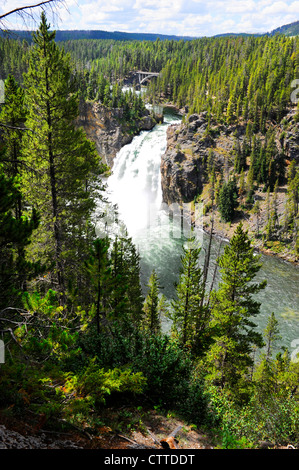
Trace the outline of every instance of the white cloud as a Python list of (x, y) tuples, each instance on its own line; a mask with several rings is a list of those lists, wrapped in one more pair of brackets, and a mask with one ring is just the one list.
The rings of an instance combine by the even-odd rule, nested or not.
[[(67, 10), (61, 5), (57, 11), (60, 18), (57, 22), (59, 29), (100, 29), (110, 31), (115, 30), (137, 32), (150, 32), (164, 34), (171, 34), (195, 36), (209, 36), (229, 32), (266, 32), (284, 24), (299, 20), (299, 0), (173, 0), (64, 0)], [(31, 4), (32, 0), (6, 0), (0, 4), (0, 13), (21, 5)], [(23, 28), (23, 23), (15, 15), (9, 22)], [(53, 17), (48, 9), (49, 13), (48, 19), (52, 25)]]
[(276, 15), (281, 13), (285, 13), (288, 10), (289, 6), (287, 3), (281, 1), (277, 1), (264, 8), (261, 13), (263, 16), (272, 15)]
[(240, 2), (239, 0), (232, 0), (234, 1), (230, 1), (226, 7), (226, 11), (232, 13), (237, 13), (252, 12), (256, 8), (256, 4), (253, 0), (249, 0)]
[(121, 3), (117, 0), (105, 1), (100, 2), (96, 0), (89, 3), (85, 3), (79, 6), (80, 9), (83, 13), (88, 12), (92, 14), (95, 12), (100, 11), (104, 13), (112, 13), (125, 10), (123, 9), (125, 8), (119, 4)]

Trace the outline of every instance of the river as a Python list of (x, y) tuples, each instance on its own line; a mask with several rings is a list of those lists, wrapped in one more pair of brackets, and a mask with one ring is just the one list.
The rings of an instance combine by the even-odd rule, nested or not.
[[(169, 299), (173, 298), (175, 294), (174, 284), (178, 279), (180, 267), (180, 258), (182, 254), (182, 246), (188, 235), (190, 228), (188, 221), (184, 221), (183, 236), (181, 236), (181, 219), (171, 221), (169, 214), (165, 207), (161, 209), (162, 198), (160, 168), (161, 156), (166, 148), (166, 134), (169, 124), (180, 122), (180, 117), (166, 109), (164, 115), (164, 122), (155, 126), (152, 131), (143, 131), (129, 144), (123, 147), (115, 158), (112, 174), (107, 180), (107, 189), (106, 194), (111, 204), (117, 205), (119, 215), (134, 243), (138, 248), (141, 259), (141, 280), (145, 293), (147, 280), (154, 268), (158, 274), (163, 294)], [(269, 314), (274, 312), (279, 324), (281, 339), (279, 346), (287, 347), (291, 353), (299, 344), (299, 269), (295, 266), (278, 258), (262, 255), (263, 266), (255, 279), (260, 280), (267, 279), (267, 287), (255, 297), (261, 302), (261, 313), (255, 320), (258, 329), (261, 333), (266, 325)], [(225, 243), (214, 238), (212, 247), (211, 266), (211, 277), (213, 273), (214, 263)], [(196, 235), (202, 244), (201, 256), (203, 261), (208, 238), (201, 230), (197, 230)], [(163, 328), (167, 329), (168, 324), (165, 319)]]

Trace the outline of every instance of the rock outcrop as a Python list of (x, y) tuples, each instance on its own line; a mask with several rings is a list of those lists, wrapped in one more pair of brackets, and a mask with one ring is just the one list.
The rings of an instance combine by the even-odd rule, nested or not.
[(114, 158), (121, 148), (132, 141), (133, 137), (138, 134), (141, 130), (149, 130), (153, 128), (157, 122), (156, 118), (147, 110), (142, 117), (131, 123), (127, 123), (123, 122), (123, 109), (108, 108), (96, 102), (85, 102), (80, 104), (80, 113), (77, 119), (77, 125), (81, 127), (85, 130), (87, 137), (95, 143), (98, 152), (109, 167), (112, 167)]
[[(177, 125), (169, 126), (167, 134), (167, 148), (161, 160), (161, 180), (163, 196), (163, 201), (168, 204), (175, 203), (191, 202), (196, 196), (202, 192), (203, 186), (206, 181), (203, 173), (210, 149), (213, 151), (216, 173), (222, 167), (228, 175), (234, 164), (234, 153), (235, 137), (237, 136), (241, 144), (246, 134), (246, 124), (239, 124), (227, 126), (208, 119), (207, 112), (199, 114), (192, 114), (187, 121)], [(299, 123), (294, 118), (295, 110), (291, 110), (279, 124), (273, 126), (277, 148), (284, 152), (287, 162), (294, 160), (299, 164)], [(259, 135), (262, 141), (266, 137)]]
[[(281, 231), (284, 223), (287, 194), (287, 180), (280, 186), (276, 196), (276, 208), (279, 231), (273, 235), (273, 240), (264, 242), (261, 236), (255, 237), (266, 231), (268, 212), (267, 194), (263, 189), (263, 184), (255, 187), (254, 201), (259, 201), (259, 216), (255, 215), (250, 204), (246, 205), (240, 203), (233, 221), (229, 224), (223, 221), (216, 205), (212, 206), (208, 181), (208, 157), (211, 149), (213, 153), (213, 165), (215, 165), (216, 175), (220, 173), (221, 168), (226, 181), (233, 173), (235, 154), (236, 136), (242, 145), (246, 134), (246, 123), (240, 123), (232, 125), (219, 124), (211, 118), (210, 122), (206, 113), (192, 115), (179, 125), (173, 125), (168, 128), (166, 150), (161, 160), (161, 180), (163, 201), (169, 205), (176, 203), (180, 204), (193, 202), (196, 197), (196, 202), (202, 203), (203, 213), (200, 222), (203, 229), (209, 232), (211, 225), (211, 214), (213, 214), (213, 228), (214, 234), (222, 238), (228, 239), (232, 237), (238, 223), (242, 220), (244, 226), (254, 241), (254, 246), (265, 253), (275, 255), (293, 262), (298, 261), (294, 249), (294, 242), (281, 238)], [(286, 169), (292, 160), (299, 164), (299, 122), (295, 119), (296, 110), (292, 109), (279, 123), (267, 123), (274, 131), (275, 142), (278, 150), (277, 159), (282, 153), (285, 157)], [(258, 137), (264, 142), (265, 136), (259, 133)], [(244, 173), (247, 179), (249, 165)]]
[[(207, 113), (193, 114), (188, 118), (187, 123), (182, 123), (178, 125), (172, 125), (168, 128), (167, 135), (167, 148), (161, 160), (161, 182), (162, 186), (163, 202), (170, 204), (174, 202), (181, 203), (192, 201), (203, 190), (204, 176), (204, 163), (207, 159), (210, 147), (217, 153), (216, 143), (211, 133), (206, 131), (208, 126)], [(217, 159), (218, 165), (224, 164), (224, 157), (219, 150), (219, 154)], [(229, 142), (228, 148), (228, 152), (231, 150), (232, 142)]]
[(58, 438), (50, 439), (46, 435), (45, 433), (41, 433), (38, 435), (31, 435), (25, 436), (15, 431), (8, 429), (3, 425), (0, 425), (0, 449), (82, 449), (82, 447), (79, 447), (76, 443), (71, 440), (63, 440)]
[(296, 110), (293, 110), (284, 118), (280, 124), (277, 129), (277, 137), (279, 140), (284, 151), (286, 158), (290, 161), (295, 160), (296, 164), (299, 165), (299, 123), (295, 119)]

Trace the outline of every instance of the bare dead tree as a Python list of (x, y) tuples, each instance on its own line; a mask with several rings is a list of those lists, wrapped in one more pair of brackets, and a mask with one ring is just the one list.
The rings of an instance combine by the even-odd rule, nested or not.
[(67, 9), (66, 5), (65, 0), (46, 0), (39, 2), (34, 2), (30, 5), (20, 6), (16, 8), (6, 12), (0, 15), (0, 31), (9, 29), (6, 22), (9, 17), (16, 15), (21, 19), (26, 26), (28, 20), (33, 20), (34, 24), (37, 20), (37, 16), (36, 13), (40, 8), (44, 10), (50, 10), (53, 16), (54, 17), (58, 15), (58, 7), (62, 6)]

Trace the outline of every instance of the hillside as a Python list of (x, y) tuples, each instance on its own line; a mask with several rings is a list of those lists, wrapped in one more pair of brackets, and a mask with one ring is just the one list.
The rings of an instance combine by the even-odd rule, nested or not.
[[(161, 169), (163, 200), (168, 204), (194, 201), (203, 205), (203, 215), (200, 221), (205, 231), (210, 232), (213, 218), (213, 231), (215, 235), (222, 238), (231, 239), (237, 226), (241, 221), (249, 232), (256, 248), (265, 253), (278, 256), (291, 261), (299, 260), (295, 248), (295, 240), (285, 224), (290, 195), (288, 190), (287, 179), (283, 179), (276, 192), (266, 192), (265, 185), (256, 181), (251, 190), (252, 194), (248, 197), (248, 186), (250, 178), (250, 159), (254, 159), (252, 151), (246, 157), (247, 163), (242, 173), (235, 173), (236, 165), (236, 141), (243, 149), (246, 144), (246, 125), (241, 123), (233, 125), (221, 125), (212, 119), (210, 120), (211, 132), (207, 132), (208, 127), (207, 113), (191, 115), (186, 122), (178, 125), (172, 125), (168, 130), (166, 151), (162, 158)], [(291, 110), (281, 123), (273, 127), (274, 139), (277, 145), (281, 145), (288, 167), (291, 161), (298, 162), (298, 124), (294, 118), (295, 110)], [(219, 201), (220, 189), (225, 181), (235, 177), (238, 189), (237, 194), (237, 203), (232, 219), (228, 221), (222, 220)], [(276, 224), (268, 235), (269, 217), (269, 206), (272, 213), (275, 201)], [(215, 168), (213, 179), (209, 173), (212, 162)], [(256, 133), (255, 138), (263, 140), (263, 136)], [(277, 153), (274, 159), (280, 158)], [(213, 193), (215, 199), (210, 198)], [(225, 169), (223, 176), (221, 171)]]
[(272, 35), (279, 34), (283, 34), (286, 36), (297, 36), (299, 33), (299, 21), (298, 21), (291, 23), (280, 27), (275, 29), (268, 34)]
[[(116, 31), (112, 32), (100, 30), (58, 30), (56, 33), (56, 41), (58, 42), (71, 40), (90, 39), (110, 40), (125, 41), (155, 41), (159, 38), (161, 40), (173, 40), (177, 41), (182, 40), (190, 40), (195, 38), (188, 36), (182, 36), (144, 33), (132, 33)], [(33, 31), (28, 31), (12, 30), (7, 33), (2, 31), (0, 33), (1, 37), (7, 37), (8, 35), (14, 39), (25, 39), (31, 43)]]
[[(5, 100), (0, 109), (1, 138), (0, 143), (0, 318), (0, 448), (54, 448), (93, 447), (107, 449), (147, 445), (158, 450), (163, 439), (175, 436), (179, 448), (253, 449), (262, 447), (299, 447), (299, 374), (298, 349), (288, 350), (282, 343), (275, 307), (267, 319), (257, 296), (271, 279), (270, 270), (261, 272), (263, 260), (256, 256), (251, 238), (299, 256), (299, 110), (294, 107), (292, 82), (297, 73), (299, 39), (279, 35), (271, 37), (204, 38), (192, 41), (134, 41), (76, 40), (58, 44), (43, 12), (33, 43), (0, 39), (0, 77), (5, 80)], [(111, 192), (104, 184), (114, 153), (142, 128), (152, 129), (153, 123), (144, 100), (153, 105), (170, 105), (182, 111), (182, 124), (169, 127), (166, 153), (162, 158), (161, 174), (164, 202), (202, 202), (207, 228), (214, 210), (216, 232), (219, 212), (228, 229), (236, 228), (228, 243), (214, 262), (209, 247), (202, 267), (199, 262), (201, 249), (196, 243), (172, 243), (174, 216), (158, 235), (157, 265), (179, 275), (173, 300), (167, 298), (154, 263), (154, 251), (149, 252), (149, 276), (141, 263), (142, 251), (125, 230), (116, 204), (107, 204)], [(130, 172), (136, 180), (116, 180), (117, 192), (136, 222), (156, 198), (153, 184), (148, 184), (147, 203), (143, 205), (143, 185), (136, 194), (141, 178), (159, 183), (159, 160), (166, 143), (159, 133), (159, 152), (150, 142), (145, 154), (135, 147), (118, 166), (120, 173)], [(156, 71), (145, 95), (123, 90), (123, 80), (136, 70)], [(291, 286), (288, 282), (275, 291), (274, 301), (292, 298)], [(297, 337), (295, 322), (283, 324)], [(267, 324), (264, 332), (257, 330), (261, 316)], [(159, 158), (153, 166), (143, 155)], [(170, 322), (171, 331), (164, 331), (164, 319)], [(211, 259), (215, 276), (210, 287)], [(131, 204), (126, 198), (128, 192), (135, 197)], [(243, 213), (247, 222), (237, 225)]]
[[(154, 42), (158, 39), (163, 40), (171, 40), (178, 41), (183, 40), (187, 41), (200, 38), (196, 37), (175, 35), (168, 35), (156, 33), (137, 33), (116, 31), (92, 30), (57, 30), (55, 39), (57, 42), (87, 39), (125, 41), (150, 41)], [(214, 38), (237, 37), (247, 37), (272, 36), (278, 34), (282, 34), (286, 36), (295, 36), (299, 34), (299, 21), (298, 21), (279, 27), (270, 32), (258, 33), (248, 33), (250, 32), (236, 33), (229, 32), (217, 34), (213, 36)], [(7, 32), (0, 31), (0, 37), (9, 37), (15, 39), (24, 39), (31, 43), (33, 31), (12, 30)]]

